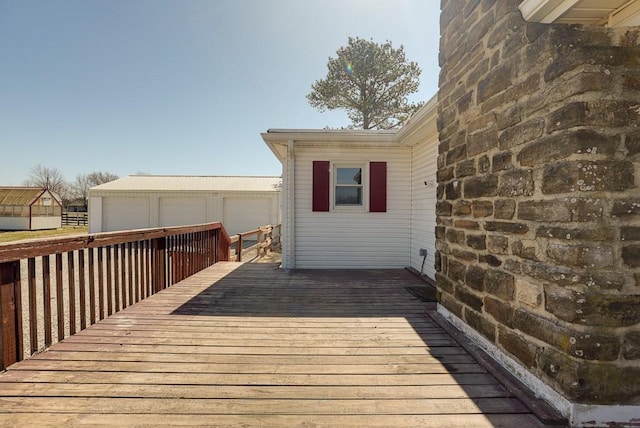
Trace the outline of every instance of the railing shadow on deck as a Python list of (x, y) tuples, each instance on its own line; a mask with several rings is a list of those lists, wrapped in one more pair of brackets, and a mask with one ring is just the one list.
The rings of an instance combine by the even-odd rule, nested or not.
[(232, 315), (251, 317), (407, 317), (424, 317), (424, 306), (416, 307), (416, 311), (409, 315), (404, 308), (392, 304), (412, 299), (412, 295), (398, 284), (404, 283), (416, 285), (422, 283), (408, 272), (400, 269), (329, 270), (325, 269), (286, 270), (278, 268), (278, 264), (264, 265), (243, 264), (174, 311), (175, 315), (201, 315), (205, 316)]
[(37, 353), (106, 317), (150, 296), (220, 261), (229, 261), (230, 238), (220, 222), (207, 224), (114, 232), (17, 242), (0, 246), (0, 370), (28, 356)]
[[(280, 269), (278, 264), (243, 264), (173, 311), (172, 315), (203, 316), (266, 317), (281, 318), (386, 318), (401, 318), (407, 321), (428, 347), (457, 347), (457, 343), (435, 324), (425, 329), (426, 313), (428, 309), (435, 309), (436, 301), (422, 302), (405, 288), (423, 286), (423, 282), (410, 272), (400, 269), (312, 269), (296, 270)], [(450, 367), (452, 376), (456, 376), (456, 367)]]
[[(474, 356), (468, 354), (469, 348), (463, 347), (441, 327), (427, 316), (427, 311), (435, 311), (436, 301), (423, 302), (406, 288), (423, 286), (423, 282), (406, 270), (379, 269), (360, 270), (284, 270), (274, 266), (245, 264), (226, 275), (172, 312), (176, 315), (236, 317), (313, 318), (366, 318), (401, 318), (407, 321), (421, 340), (424, 348), (435, 358), (441, 361), (441, 365), (474, 402), (490, 421), (496, 409), (490, 401), (486, 395), (475, 395), (483, 385), (503, 385), (500, 397), (513, 403), (514, 409), (526, 409), (529, 404), (519, 398), (503, 379), (499, 381), (494, 375), (492, 369), (478, 363)], [(467, 357), (463, 363), (450, 358), (461, 354)], [(332, 347), (331, 342), (322, 346)]]

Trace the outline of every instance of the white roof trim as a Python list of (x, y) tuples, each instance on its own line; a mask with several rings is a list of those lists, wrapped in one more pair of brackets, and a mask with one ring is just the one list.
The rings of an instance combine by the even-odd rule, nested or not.
[(396, 131), (375, 131), (353, 130), (321, 130), (299, 129), (270, 129), (265, 133), (261, 134), (265, 141), (281, 141), (285, 140), (326, 142), (330, 141), (351, 142), (359, 142), (363, 141), (372, 142), (387, 142), (392, 141)]
[(402, 144), (412, 146), (418, 143), (425, 137), (433, 135), (437, 133), (437, 112), (438, 98), (436, 93), (430, 100), (426, 102), (424, 106), (414, 114), (404, 126), (397, 131), (396, 136), (396, 140)]
[(383, 147), (393, 145), (398, 145), (395, 141), (395, 131), (377, 131), (355, 130), (320, 130), (298, 129), (270, 129), (265, 133), (261, 134), (262, 138), (282, 164), (286, 158), (287, 148), (290, 142), (296, 145), (311, 145), (326, 146), (347, 144), (353, 146), (363, 145), (379, 147)]
[(576, 4), (580, 0), (525, 0), (518, 6), (525, 20), (544, 23), (552, 23)]
[(233, 193), (242, 192), (278, 192), (282, 177), (274, 176), (206, 176), (132, 175), (93, 187), (88, 191), (92, 195), (103, 191), (114, 192), (177, 192), (229, 192)]
[(286, 158), (287, 148), (291, 141), (294, 145), (315, 146), (335, 146), (344, 144), (353, 147), (387, 147), (412, 146), (420, 142), (423, 138), (437, 133), (436, 121), (438, 100), (436, 94), (422, 108), (415, 113), (403, 127), (398, 130), (342, 130), (320, 129), (270, 129), (265, 133), (261, 134), (262, 138), (277, 158), (284, 163)]
[(520, 3), (519, 8), (525, 20), (536, 22), (593, 25), (613, 27), (631, 26), (640, 25), (640, 0), (525, 0)]
[(630, 2), (626, 4), (619, 9), (612, 13), (609, 17), (609, 27), (636, 26), (640, 25), (640, 2), (636, 1), (634, 2)]

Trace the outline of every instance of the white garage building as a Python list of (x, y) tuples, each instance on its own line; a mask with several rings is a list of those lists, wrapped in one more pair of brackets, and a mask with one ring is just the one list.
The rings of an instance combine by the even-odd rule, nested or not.
[(259, 226), (280, 223), (281, 213), (281, 178), (272, 176), (173, 176), (133, 175), (94, 187), (89, 190), (89, 233), (196, 224), (221, 221), (230, 235), (254, 229)]

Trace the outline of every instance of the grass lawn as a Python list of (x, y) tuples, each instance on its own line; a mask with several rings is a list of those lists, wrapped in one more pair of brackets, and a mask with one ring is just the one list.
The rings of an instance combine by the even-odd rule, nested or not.
[(0, 243), (4, 243), (9, 242), (27, 239), (32, 239), (52, 237), (76, 234), (86, 234), (88, 230), (87, 226), (64, 226), (58, 229), (31, 231), (0, 231)]

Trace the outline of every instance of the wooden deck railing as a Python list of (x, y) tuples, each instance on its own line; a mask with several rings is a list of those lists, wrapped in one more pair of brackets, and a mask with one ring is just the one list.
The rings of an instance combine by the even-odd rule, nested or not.
[[(235, 254), (235, 261), (242, 261), (243, 255), (249, 254), (255, 251), (255, 258), (259, 258), (263, 256), (276, 245), (281, 244), (281, 223), (275, 226), (271, 225), (262, 226), (256, 229), (238, 234), (230, 237), (230, 242)], [(256, 243), (246, 248), (244, 246), (247, 241), (255, 242)], [(255, 239), (247, 239), (253, 236), (255, 236)]]
[(43, 350), (58, 341), (185, 278), (219, 261), (229, 261), (230, 239), (220, 222), (201, 225), (115, 232), (50, 239), (4, 245), (0, 245), (0, 371), (14, 363)]

